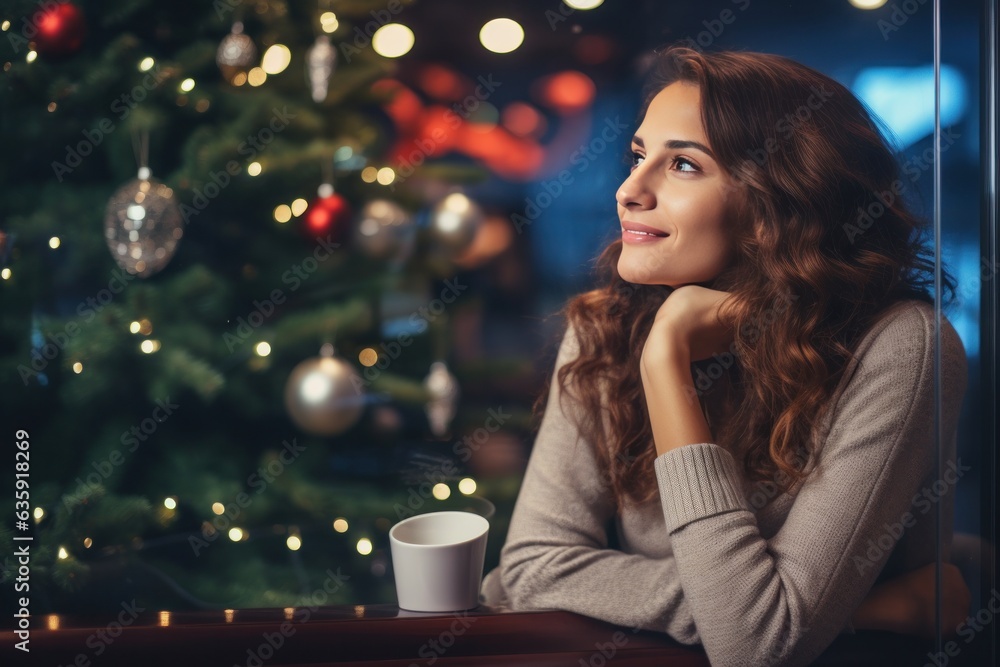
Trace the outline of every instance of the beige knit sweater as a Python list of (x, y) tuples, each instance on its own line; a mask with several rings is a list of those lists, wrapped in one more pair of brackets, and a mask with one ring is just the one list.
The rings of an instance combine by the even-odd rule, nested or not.
[[(934, 313), (932, 305), (909, 299), (896, 304), (865, 335), (832, 400), (836, 402), (814, 434), (819, 447), (817, 467), (798, 490), (763, 505), (773, 486), (766, 482), (748, 483), (730, 453), (714, 443), (694, 443), (657, 456), (654, 463), (660, 499), (615, 517), (607, 487), (596, 469), (595, 444), (580, 434), (577, 418), (560, 409), (558, 384), (553, 382), (545, 413), (528, 462), (498, 566), (484, 576), (481, 602), (514, 610), (563, 609), (624, 626), (664, 632), (684, 644), (702, 644), (713, 666), (808, 665), (842, 632), (853, 632), (849, 619), (876, 582), (936, 559), (934, 521), (938, 502), (943, 513), (941, 556), (949, 558), (955, 483), (969, 468), (955, 459), (955, 430), (968, 378), (963, 343), (946, 318), (942, 327), (942, 428), (945, 466), (934, 477)], [(580, 353), (571, 326), (561, 342), (555, 370)], [(608, 548), (608, 527), (614, 525), (620, 549)], [(579, 404), (566, 397), (570, 412), (579, 415)]]

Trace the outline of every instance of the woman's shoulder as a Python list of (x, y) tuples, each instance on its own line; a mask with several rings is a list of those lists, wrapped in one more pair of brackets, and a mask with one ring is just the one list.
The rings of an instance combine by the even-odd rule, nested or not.
[(949, 360), (966, 359), (965, 349), (960, 337), (945, 312), (941, 313), (940, 324), (936, 316), (934, 304), (917, 299), (901, 299), (892, 303), (883, 310), (858, 343), (855, 353), (857, 357), (881, 355), (894, 356), (898, 359), (908, 351), (922, 358), (932, 360), (936, 344), (936, 332), (940, 331), (942, 357)]
[[(851, 393), (853, 383), (855, 390), (864, 391), (857, 383), (870, 384), (876, 376), (890, 377), (894, 380), (884, 388), (890, 392), (933, 391), (935, 371), (940, 370), (945, 402), (956, 405), (961, 402), (968, 381), (968, 365), (965, 348), (956, 330), (943, 311), (938, 321), (933, 304), (915, 299), (904, 299), (894, 302), (882, 311), (854, 348), (854, 356), (849, 362), (836, 394)], [(938, 335), (940, 335), (940, 367), (935, 362)]]

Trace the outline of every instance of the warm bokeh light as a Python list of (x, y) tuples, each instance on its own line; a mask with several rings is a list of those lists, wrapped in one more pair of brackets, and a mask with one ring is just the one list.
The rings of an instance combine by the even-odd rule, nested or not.
[(247, 83), (248, 75), (244, 72), (238, 72), (233, 75), (232, 82), (233, 86), (241, 86)]
[(372, 348), (365, 348), (359, 352), (359, 362), (366, 367), (372, 367), (378, 360), (378, 353)]
[(281, 204), (276, 207), (273, 214), (276, 221), (281, 224), (286, 223), (292, 218), (292, 210), (287, 204)]
[(336, 518), (333, 523), (333, 529), (339, 533), (343, 533), (347, 531), (349, 526), (347, 520), (343, 518)]
[(300, 549), (302, 543), (300, 537), (292, 535), (287, 538), (286, 543), (288, 549), (292, 551), (296, 551)]
[(258, 176), (262, 171), (262, 165), (258, 162), (255, 161), (250, 163), (247, 167), (247, 173), (251, 176)]
[(320, 17), (321, 30), (326, 33), (334, 33), (339, 26), (339, 21), (334, 12), (324, 12)]
[(35, 61), (37, 57), (37, 52), (33, 50), (29, 50), (26, 56), (26, 60), (29, 64), (30, 63)]
[(271, 346), (265, 340), (256, 344), (255, 351), (258, 356), (265, 357), (269, 355), (271, 351)]
[(72, 371), (73, 369), (74, 373), (78, 374), (82, 373), (83, 368), (83, 364), (79, 361), (74, 363), (72, 366)]
[(366, 538), (360, 538), (357, 543), (357, 550), (359, 554), (363, 555), (367, 555), (371, 553), (372, 549), (372, 544), (370, 540)]
[(88, 537), (83, 540), (83, 544), (85, 548), (89, 549), (93, 544), (93, 540)]
[(222, 515), (224, 513), (225, 509), (224, 505), (220, 502), (215, 502), (212, 506), (212, 510), (214, 514), (218, 515)]
[(388, 58), (395, 58), (404, 55), (410, 51), (414, 44), (414, 35), (410, 27), (397, 23), (390, 23), (379, 28), (372, 36), (372, 47), (378, 54)]
[(177, 505), (176, 498), (172, 497), (165, 498), (163, 503), (166, 508), (171, 510), (176, 509)]
[(487, 49), (496, 53), (508, 53), (515, 50), (524, 42), (524, 31), (520, 24), (510, 18), (498, 18), (487, 22), (480, 30), (479, 37), (481, 44)]
[(160, 349), (160, 341), (153, 339), (149, 339), (142, 341), (140, 347), (141, 351), (147, 354), (154, 353)]
[(60, 546), (58, 550), (58, 554), (57, 554), (59, 559), (67, 559), (69, 555), (67, 551), (64, 547)]
[(383, 167), (378, 170), (376, 178), (377, 182), (382, 185), (390, 185), (395, 179), (395, 171), (390, 167)]
[(190, 78), (186, 78), (180, 83), (179, 89), (183, 92), (189, 92), (194, 89), (195, 85), (194, 79)]
[(273, 75), (278, 74), (286, 69), (290, 63), (291, 57), (291, 53), (288, 47), (282, 44), (274, 44), (267, 49), (262, 57), (261, 66), (265, 73)]
[(564, 114), (577, 112), (590, 105), (595, 97), (596, 87), (592, 80), (582, 72), (569, 70), (552, 75), (541, 82), (540, 95), (547, 105)]
[(228, 534), (229, 540), (236, 542), (241, 541), (244, 537), (244, 533), (242, 529), (234, 527), (229, 530)]
[(444, 500), (450, 497), (451, 493), (450, 487), (443, 483), (438, 483), (433, 486), (432, 490), (432, 494), (436, 499), (440, 500)]
[(870, 10), (880, 8), (886, 4), (887, 0), (849, 0), (850, 4), (860, 9)]
[(33, 515), (36, 522), (41, 520), (45, 515), (44, 509), (40, 507), (36, 507), (33, 512)]
[(307, 210), (308, 204), (307, 200), (301, 198), (296, 198), (292, 203), (290, 208), (293, 216), (297, 217), (303, 214)]
[(512, 102), (505, 107), (501, 113), (501, 122), (506, 129), (517, 136), (538, 136), (545, 126), (545, 120), (536, 108), (524, 102)]
[(138, 67), (140, 71), (144, 72), (150, 70), (154, 66), (155, 62), (152, 57), (144, 57), (140, 62)]
[(367, 166), (362, 170), (361, 175), (362, 180), (367, 183), (374, 183), (376, 180), (378, 172), (377, 168), (373, 166)]
[(151, 322), (148, 318), (144, 318), (139, 321), (139, 334), (147, 336), (152, 333), (152, 327)]
[(59, 237), (53, 235), (49, 240), (48, 244), (51, 249), (56, 249), (60, 246), (61, 242)]
[(463, 83), (461, 77), (451, 69), (437, 64), (428, 64), (423, 67), (417, 76), (419, 84), (427, 93), (441, 100), (449, 100), (458, 99), (463, 96)]
[(12, 273), (10, 269), (5, 267), (1, 270), (0, 271), (0, 278), (7, 280), (11, 277)]
[(578, 10), (589, 10), (594, 9), (602, 5), (604, 0), (562, 0), (570, 8)]
[(475, 480), (471, 478), (464, 478), (459, 482), (458, 487), (460, 492), (465, 495), (469, 495), (475, 492), (477, 487)]
[(261, 85), (266, 81), (267, 75), (265, 71), (260, 67), (253, 67), (247, 75), (247, 80), (250, 85), (255, 87)]

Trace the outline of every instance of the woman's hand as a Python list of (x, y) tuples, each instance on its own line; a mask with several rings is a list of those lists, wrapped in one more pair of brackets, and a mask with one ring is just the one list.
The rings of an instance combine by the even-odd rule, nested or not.
[(643, 349), (643, 358), (661, 361), (669, 354), (681, 353), (690, 362), (708, 358), (714, 354), (728, 351), (734, 333), (730, 324), (720, 319), (720, 305), (731, 293), (711, 289), (696, 285), (684, 285), (672, 292), (657, 311), (652, 328)]
[[(935, 567), (933, 562), (920, 568), (900, 575), (875, 586), (852, 617), (852, 622), (856, 629), (885, 630), (929, 639), (934, 637), (935, 605)], [(957, 634), (957, 627), (968, 617), (971, 594), (958, 568), (950, 563), (942, 563), (942, 633), (945, 638), (954, 638)]]
[(713, 436), (703, 413), (692, 377), (691, 362), (709, 357), (714, 353), (726, 351), (733, 337), (729, 327), (719, 320), (719, 306), (729, 294), (695, 285), (684, 285), (671, 293), (658, 310), (641, 354), (640, 371), (657, 456), (687, 444), (713, 442)]

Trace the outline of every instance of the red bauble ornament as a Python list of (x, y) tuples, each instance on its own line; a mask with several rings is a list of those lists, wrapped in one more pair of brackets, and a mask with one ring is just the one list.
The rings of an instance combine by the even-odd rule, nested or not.
[(328, 236), (335, 242), (342, 240), (349, 228), (351, 213), (347, 199), (336, 193), (326, 196), (319, 196), (310, 203), (304, 217), (304, 232), (313, 237), (324, 237)]
[(37, 28), (37, 33), (32, 40), (35, 44), (36, 51), (42, 56), (48, 58), (56, 58), (71, 55), (79, 51), (83, 44), (86, 33), (86, 25), (82, 11), (72, 3), (64, 2), (52, 8), (41, 11), (36, 14), (35, 24)]

